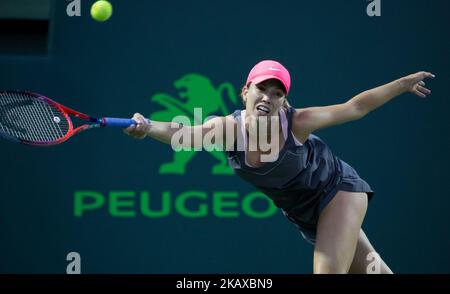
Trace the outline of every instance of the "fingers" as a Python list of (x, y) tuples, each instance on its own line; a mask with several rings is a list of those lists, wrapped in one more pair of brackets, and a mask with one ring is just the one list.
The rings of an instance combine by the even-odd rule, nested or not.
[(424, 87), (420, 85), (418, 85), (417, 88), (417, 90), (426, 95), (427, 95), (431, 93), (431, 90)]
[(418, 73), (420, 78), (420, 80), (426, 79), (427, 78), (431, 78), (431, 79), (435, 78), (435, 75), (430, 72), (423, 71)]
[(426, 98), (431, 92), (432, 91), (420, 85), (417, 85), (413, 91), (414, 94), (422, 98)]
[(414, 94), (422, 98), (426, 98), (426, 95), (416, 89), (416, 90), (413, 91)]
[(435, 75), (429, 72), (423, 71), (421, 71), (414, 74), (409, 75), (408, 77), (409, 79), (413, 84), (418, 83), (422, 81), (427, 78), (431, 78), (431, 79), (435, 78)]
[(418, 96), (422, 98), (426, 98), (431, 92), (431, 90), (425, 87), (426, 83), (423, 80), (427, 78), (431, 78), (431, 79), (435, 78), (435, 75), (430, 72), (422, 71), (421, 72), (417, 72), (417, 73), (410, 76), (410, 82), (409, 91)]
[(136, 139), (142, 139), (146, 137), (150, 129), (150, 124), (149, 122), (145, 117), (138, 113), (135, 113), (132, 118), (136, 123), (136, 124), (130, 126), (124, 130), (125, 133), (132, 137)]
[(131, 125), (125, 129), (124, 128), (124, 132), (128, 134), (129, 133), (135, 130), (136, 126), (134, 123), (133, 125)]
[(144, 124), (146, 121), (145, 117), (139, 113), (135, 113), (132, 118), (134, 120), (139, 124)]

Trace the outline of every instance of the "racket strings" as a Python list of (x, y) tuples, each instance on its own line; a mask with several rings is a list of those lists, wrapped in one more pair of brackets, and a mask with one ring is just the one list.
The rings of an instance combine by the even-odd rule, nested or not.
[(55, 107), (33, 96), (22, 93), (9, 93), (1, 93), (0, 100), (0, 131), (10, 136), (23, 140), (34, 142), (50, 142), (55, 141), (65, 136), (69, 129), (69, 124), (63, 113)]

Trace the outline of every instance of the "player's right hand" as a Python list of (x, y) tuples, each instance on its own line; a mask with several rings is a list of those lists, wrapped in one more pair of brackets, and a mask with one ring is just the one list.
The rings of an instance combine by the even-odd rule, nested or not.
[(136, 139), (144, 139), (148, 134), (150, 130), (151, 126), (151, 122), (142, 115), (139, 113), (135, 113), (132, 118), (134, 120), (138, 123), (130, 126), (124, 130), (125, 133), (130, 136)]

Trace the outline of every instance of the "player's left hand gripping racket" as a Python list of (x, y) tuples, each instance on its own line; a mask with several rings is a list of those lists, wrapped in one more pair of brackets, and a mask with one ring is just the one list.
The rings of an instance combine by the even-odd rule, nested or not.
[[(136, 123), (133, 119), (111, 118), (95, 118), (71, 109), (56, 102), (44, 96), (32, 92), (16, 91), (0, 91), (0, 136), (14, 142), (37, 146), (47, 146), (59, 144), (67, 140), (74, 135), (88, 129), (102, 127), (118, 127), (125, 128)], [(88, 124), (84, 124), (75, 128), (69, 116), (70, 115), (88, 121)]]

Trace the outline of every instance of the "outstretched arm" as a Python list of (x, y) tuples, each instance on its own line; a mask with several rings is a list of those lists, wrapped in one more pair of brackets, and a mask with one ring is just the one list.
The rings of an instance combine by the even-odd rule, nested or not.
[[(225, 148), (226, 144), (234, 144), (235, 133), (235, 121), (231, 116), (223, 117), (215, 117), (205, 122), (201, 125), (191, 126), (181, 124), (173, 122), (150, 121), (146, 119), (140, 114), (136, 113), (133, 117), (137, 124), (131, 126), (124, 130), (125, 133), (136, 139), (142, 139), (146, 137), (150, 137), (163, 143), (172, 145), (173, 148), (178, 147), (192, 148), (211, 147), (209, 146), (197, 146), (195, 143), (213, 142), (213, 144), (221, 148)], [(185, 134), (181, 138), (189, 138), (189, 140), (178, 140), (179, 136), (177, 136), (177, 140), (173, 140), (173, 136), (179, 134), (177, 135)], [(232, 132), (229, 140), (225, 141), (227, 133), (227, 126), (228, 128), (228, 133)], [(205, 136), (209, 136), (208, 140), (204, 140)], [(196, 137), (202, 140), (195, 140)], [(211, 141), (211, 137), (214, 137)]]
[(370, 112), (381, 106), (397, 96), (406, 92), (410, 92), (420, 97), (424, 98), (432, 92), (425, 87), (424, 79), (436, 77), (430, 73), (424, 71), (409, 75), (389, 83), (370, 90), (365, 91), (361, 93), (344, 103), (340, 104), (321, 107), (313, 107), (297, 110), (294, 116), (294, 121), (293, 130), (297, 137), (301, 138), (305, 138), (315, 130), (359, 119), (363, 117)]

